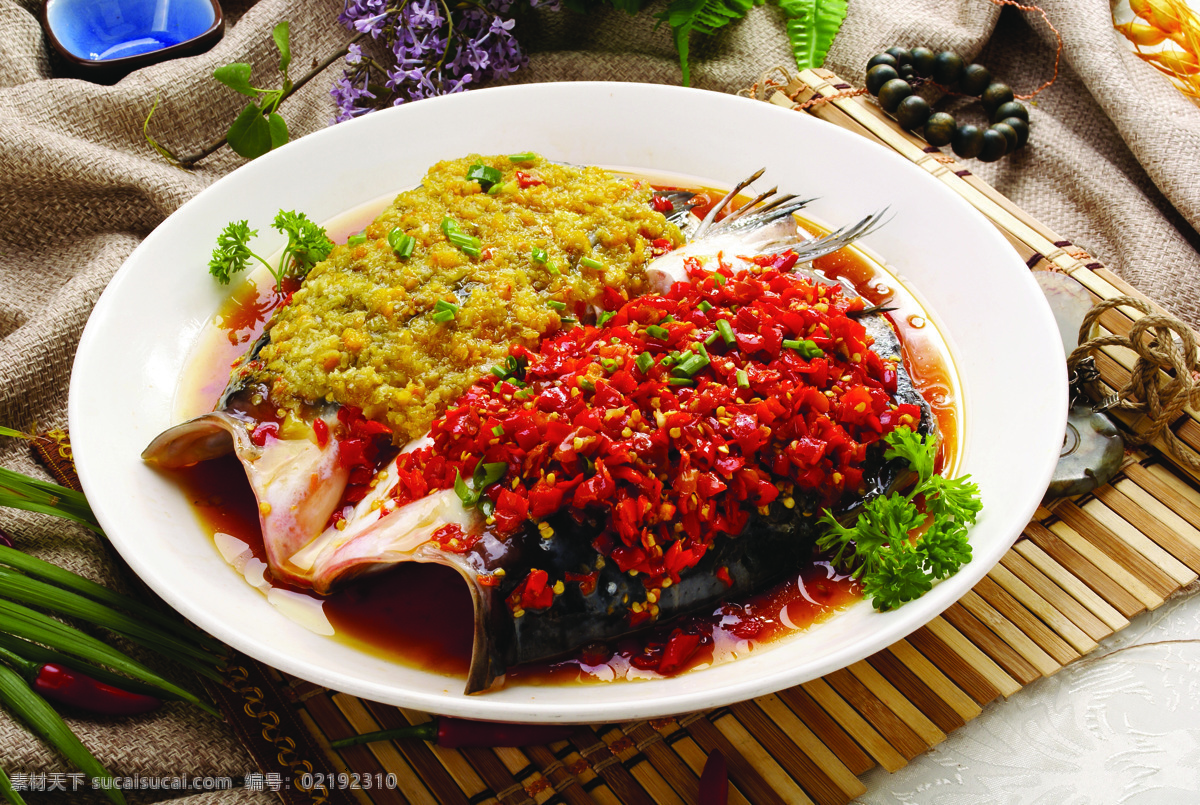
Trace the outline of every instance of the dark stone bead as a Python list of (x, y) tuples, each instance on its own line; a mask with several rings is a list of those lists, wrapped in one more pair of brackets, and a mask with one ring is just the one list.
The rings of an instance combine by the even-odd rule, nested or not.
[(877, 96), (884, 84), (899, 77), (895, 68), (889, 65), (883, 64), (879, 64), (869, 70), (866, 79), (866, 87), (871, 94)]
[(1006, 139), (1005, 153), (1012, 153), (1018, 146), (1019, 139), (1016, 132), (1012, 127), (1002, 122), (993, 124), (990, 128), (990, 130), (998, 131)]
[(939, 147), (949, 144), (954, 136), (956, 124), (954, 117), (944, 112), (936, 112), (929, 117), (924, 126), (924, 137), (931, 145)]
[(984, 91), (982, 95), (982, 102), (985, 110), (990, 116), (1001, 106), (1014, 100), (1013, 92), (1010, 87), (1000, 82), (993, 82)]
[(887, 49), (885, 52), (895, 58), (899, 65), (910, 64), (912, 59), (911, 56), (911, 52), (907, 49), (896, 46)]
[(895, 116), (898, 123), (905, 129), (911, 131), (922, 127), (930, 116), (930, 107), (924, 99), (916, 95), (911, 95), (902, 100), (896, 109)]
[(963, 70), (959, 86), (960, 91), (967, 95), (980, 96), (991, 83), (991, 74), (987, 68), (978, 64), (968, 64)]
[(881, 64), (885, 64), (894, 68), (898, 68), (899, 64), (894, 57), (886, 53), (881, 53), (874, 56), (868, 61), (866, 69), (868, 72), (874, 67)]
[(935, 82), (944, 86), (950, 86), (959, 81), (963, 68), (963, 61), (961, 57), (951, 51), (944, 51), (936, 55), (932, 76)]
[(907, 81), (910, 81), (916, 77), (916, 72), (911, 64), (905, 64), (898, 67), (899, 76)]
[(931, 49), (923, 47), (916, 47), (911, 49), (911, 54), (912, 64), (918, 75), (924, 77), (929, 77), (933, 72), (936, 55)]
[(971, 158), (979, 154), (983, 147), (984, 133), (976, 126), (965, 124), (955, 129), (951, 142), (954, 153), (958, 156), (964, 158)]
[(904, 80), (897, 78), (886, 82), (879, 91), (878, 98), (881, 106), (887, 113), (894, 113), (901, 101), (913, 94), (913, 88)]
[(1010, 117), (1016, 117), (1028, 122), (1029, 118), (1028, 111), (1024, 105), (1016, 101), (1011, 101), (1001, 104), (992, 114), (992, 122), (998, 122)]
[[(1025, 121), (1019, 118), (1013, 117), (1009, 117), (1000, 122), (1007, 125), (1014, 130), (1017, 136), (1016, 148), (1020, 148), (1024, 146), (1028, 140), (1029, 134), (1029, 124)], [(1014, 149), (1010, 148), (1010, 152)]]
[(1008, 152), (1008, 141), (1004, 134), (992, 127), (982, 131), (982, 147), (978, 155), (978, 159), (983, 162), (994, 162), (1003, 157)]

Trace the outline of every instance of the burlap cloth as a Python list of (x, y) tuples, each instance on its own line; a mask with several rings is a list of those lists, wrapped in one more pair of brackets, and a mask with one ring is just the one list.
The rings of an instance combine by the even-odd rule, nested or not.
[[(190, 174), (164, 163), (142, 139), (141, 123), (156, 97), (162, 100), (153, 124), (157, 138), (178, 152), (190, 151), (216, 138), (241, 107), (242, 99), (211, 79), (215, 65), (246, 60), (264, 77), (274, 69), (269, 30), (280, 19), (292, 20), (294, 64), (303, 69), (350, 37), (335, 21), (339, 0), (270, 1), (226, 4), (229, 23), (223, 42), (207, 54), (143, 69), (111, 87), (56, 77), (36, 16), (38, 0), (0, 0), (0, 424), (19, 427), (65, 425), (69, 371), (75, 346), (93, 303), (113, 273), (144, 236), (173, 210), (241, 161), (225, 148)], [(1043, 0), (1066, 43), (1061, 75), (1031, 108), (1032, 138), (1026, 150), (992, 165), (973, 162), (971, 168), (1028, 211), (1091, 252), (1136, 286), (1194, 325), (1200, 324), (1200, 265), (1193, 226), (1200, 218), (1200, 111), (1130, 53), (1112, 28), (1107, 4)], [(852, 0), (849, 16), (829, 55), (827, 67), (858, 83), (868, 56), (892, 44), (948, 48), (982, 62), (1021, 93), (1038, 85), (1053, 72), (1053, 40), (1038, 19), (979, 0)], [(679, 74), (669, 34), (646, 13), (635, 19), (617, 11), (588, 18), (565, 13), (541, 13), (520, 25), (533, 57), (516, 81), (607, 80), (677, 83)], [(254, 764), (222, 724), (189, 708), (172, 705), (149, 717), (120, 720), (73, 718), (74, 729), (112, 771), (122, 775), (244, 775)], [(718, 36), (693, 43), (693, 73), (696, 86), (730, 93), (751, 84), (762, 71), (789, 60), (779, 12), (762, 6)], [(111, 584), (121, 584), (96, 539), (61, 522), (8, 512), (0, 515), (0, 526), (18, 535), (18, 546)], [(67, 771), (53, 753), (0, 714), (0, 766), (11, 773)], [(289, 100), (283, 111), (295, 137), (326, 126), (334, 114), (328, 89), (336, 67)], [(211, 803), (270, 802), (271, 793), (198, 794), (181, 801)], [(13, 468), (37, 472), (24, 445), (9, 440), (0, 459)], [(83, 795), (32, 797), (34, 801), (90, 802)], [(151, 802), (164, 797), (134, 795), (132, 802)]]

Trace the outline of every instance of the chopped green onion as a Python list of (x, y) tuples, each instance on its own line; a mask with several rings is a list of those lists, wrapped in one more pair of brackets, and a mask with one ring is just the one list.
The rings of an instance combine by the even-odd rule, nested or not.
[(448, 302), (443, 299), (439, 299), (435, 304), (434, 311), (449, 311), (453, 313), (457, 312), (459, 308), (458, 305)]
[(464, 252), (473, 257), (478, 257), (481, 252), (481, 241), (479, 238), (469, 235), (457, 230), (452, 230), (446, 234), (450, 242)]
[(719, 286), (723, 286), (726, 282), (726, 278), (718, 272), (714, 272), (711, 276), (715, 283)]
[(531, 250), (531, 258), (533, 262), (541, 264), (547, 263), (548, 259), (548, 252), (545, 250), (538, 247), (533, 247)]
[(671, 356), (676, 363), (682, 363), (694, 356), (694, 353), (690, 350), (681, 353), (677, 352), (673, 352)]
[(739, 369), (736, 374), (737, 384), (741, 388), (749, 388), (749, 383), (747, 371)]
[(500, 182), (503, 177), (501, 171), (495, 168), (477, 163), (471, 166), (468, 170), (466, 176), (467, 180), (474, 180), (478, 182), (483, 190), (487, 190), (494, 185)]
[(528, 152), (523, 153), (508, 155), (509, 162), (526, 162), (535, 160), (537, 157), (536, 153)]
[(709, 359), (702, 355), (693, 355), (683, 361), (673, 370), (673, 374), (678, 377), (691, 377), (710, 364)]
[(813, 340), (793, 340), (787, 339), (782, 342), (783, 347), (794, 350), (800, 353), (805, 359), (810, 360), (824, 356), (824, 352)]
[(547, 268), (548, 272), (552, 275), (557, 276), (561, 275), (560, 271), (555, 265), (551, 263), (547, 263)]
[(473, 482), (477, 490), (481, 492), (486, 487), (500, 480), (504, 475), (507, 470), (508, 466), (506, 462), (496, 462), (477, 465), (474, 475)]
[(350, 236), (347, 240), (347, 245), (358, 245), (363, 243), (367, 241), (367, 236), (362, 233)]
[(455, 319), (455, 315), (453, 311), (445, 310), (434, 312), (432, 318), (434, 322), (441, 323), (445, 323)]
[(509, 185), (509, 183), (498, 183), (487, 189), (486, 193), (489, 195), (497, 195), (505, 190)]
[(491, 429), (493, 434), (498, 437), (503, 436), (505, 432), (502, 425), (497, 425)]
[(670, 334), (667, 329), (657, 325), (651, 325), (647, 327), (647, 334), (659, 340), (666, 340), (669, 338)]
[(591, 380), (581, 377), (577, 380), (577, 385), (581, 388), (588, 391), (594, 391), (595, 389), (594, 383)]
[(714, 331), (707, 337), (703, 343), (706, 345), (711, 346), (716, 343), (716, 342), (720, 336), (719, 332)]
[(714, 306), (706, 300), (702, 300), (697, 306), (698, 310), (702, 312), (706, 312)]
[(513, 397), (524, 400), (530, 399), (535, 396), (533, 390), (528, 388), (524, 388), (518, 390)]
[(654, 358), (647, 352), (643, 352), (635, 359), (635, 364), (640, 371), (644, 374), (648, 374), (649, 370), (654, 366)]
[(387, 237), (388, 242), (392, 249), (400, 258), (409, 258), (413, 252), (415, 245), (415, 238), (396, 227), (391, 230)]
[(670, 377), (667, 381), (669, 385), (678, 386), (689, 386), (693, 384), (693, 379), (686, 377)]
[(449, 236), (451, 232), (461, 232), (461, 228), (457, 222), (449, 216), (445, 216), (439, 226), (445, 235)]
[(663, 368), (669, 368), (675, 364), (677, 360), (677, 358), (671, 355), (666, 355), (660, 363)]
[(660, 320), (659, 324), (664, 324), (675, 321), (673, 314), (668, 314)]
[(505, 379), (511, 384), (518, 388), (524, 388), (528, 385), (524, 381), (514, 377), (509, 377)]
[(601, 311), (597, 318), (597, 326), (602, 327), (612, 318), (617, 314), (615, 312), (605, 311)]
[(716, 323), (716, 329), (724, 341), (728, 345), (732, 345), (736, 343), (736, 339), (730, 324), (726, 319), (719, 319)]
[(697, 349), (698, 353), (706, 359), (710, 358), (704, 344), (698, 344)]
[(567, 305), (563, 302), (556, 300), (548, 300), (546, 303), (547, 306), (555, 310), (560, 311), (564, 311), (567, 309)]
[(584, 256), (579, 259), (580, 265), (593, 270), (602, 270), (604, 267), (602, 262), (590, 257)]

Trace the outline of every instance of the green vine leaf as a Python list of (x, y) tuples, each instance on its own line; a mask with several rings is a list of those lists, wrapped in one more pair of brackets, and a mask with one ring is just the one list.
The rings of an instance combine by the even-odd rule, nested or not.
[(266, 153), (272, 148), (272, 135), (271, 128), (261, 110), (255, 103), (251, 102), (243, 110), (228, 130), (227, 139), (231, 149), (244, 158), (253, 159)]
[(270, 148), (273, 149), (287, 143), (289, 139), (289, 135), (287, 125), (283, 117), (276, 112), (272, 112), (267, 119), (269, 128), (270, 138)]
[(272, 37), (280, 54), (279, 70), (286, 78), (291, 60), (290, 45), (289, 21), (283, 20), (274, 27), (272, 31)]
[(847, 0), (779, 0), (779, 5), (786, 18), (785, 27), (798, 70), (822, 67), (828, 51), (847, 14)]
[(220, 82), (242, 94), (251, 97), (257, 97), (258, 91), (250, 84), (251, 70), (251, 65), (244, 63), (231, 63), (215, 68), (213, 75)]

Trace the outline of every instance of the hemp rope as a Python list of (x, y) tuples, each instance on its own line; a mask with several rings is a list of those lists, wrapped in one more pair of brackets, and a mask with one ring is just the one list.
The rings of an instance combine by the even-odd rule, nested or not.
[[(1155, 312), (1148, 302), (1132, 296), (1120, 296), (1098, 302), (1084, 317), (1079, 333), (1080, 344), (1067, 358), (1068, 369), (1074, 372), (1093, 350), (1105, 346), (1120, 346), (1132, 350), (1138, 355), (1128, 384), (1109, 399), (1116, 402), (1101, 406), (1141, 412), (1149, 422), (1149, 427), (1128, 430), (1127, 441), (1138, 445), (1151, 443), (1161, 436), (1172, 455), (1192, 470), (1200, 471), (1200, 460), (1186, 449), (1170, 427), (1188, 405), (1200, 409), (1200, 363), (1195, 335), (1185, 323), (1175, 317)], [(1133, 307), (1146, 315), (1133, 323), (1128, 336), (1105, 335), (1085, 340), (1104, 312), (1121, 306)]]

